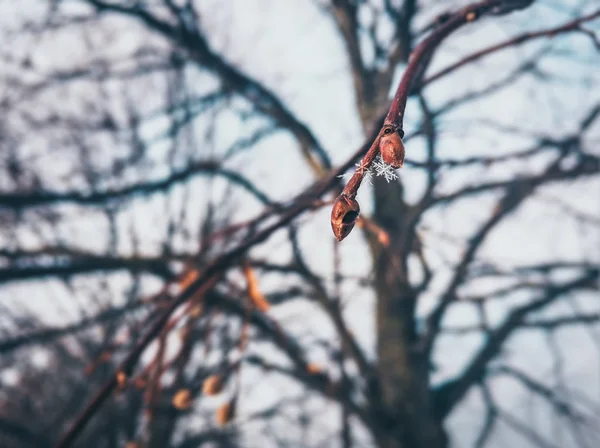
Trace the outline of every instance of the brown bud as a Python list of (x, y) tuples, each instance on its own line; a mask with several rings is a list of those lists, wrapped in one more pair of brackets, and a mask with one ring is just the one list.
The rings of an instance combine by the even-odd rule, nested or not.
[(397, 132), (387, 128), (385, 132), (392, 131), (388, 133), (385, 133), (381, 138), (379, 145), (381, 157), (385, 163), (395, 168), (401, 168), (404, 162), (405, 150), (401, 137)]
[(331, 214), (331, 222), (333, 233), (338, 241), (342, 241), (352, 230), (360, 213), (360, 206), (356, 200), (342, 193), (342, 194), (337, 197), (334, 203)]

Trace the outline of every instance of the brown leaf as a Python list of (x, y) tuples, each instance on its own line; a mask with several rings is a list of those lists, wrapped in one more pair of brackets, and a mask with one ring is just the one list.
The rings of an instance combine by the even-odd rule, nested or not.
[(203, 382), (202, 389), (203, 394), (208, 396), (212, 396), (217, 394), (221, 392), (223, 388), (223, 380), (222, 376), (218, 375), (211, 375)]
[(195, 318), (199, 317), (202, 314), (203, 308), (201, 304), (196, 304), (191, 308), (189, 313), (190, 317)]
[(191, 391), (188, 389), (179, 389), (173, 397), (172, 404), (176, 409), (183, 410), (189, 409), (191, 407), (192, 403)]
[(124, 372), (122, 371), (118, 371), (116, 375), (116, 379), (117, 385), (119, 389), (123, 389), (126, 386), (127, 382), (127, 374)]
[(197, 270), (190, 270), (190, 271), (186, 273), (182, 280), (179, 283), (181, 290), (184, 290), (188, 287), (198, 278), (199, 274)]
[(322, 368), (318, 365), (313, 363), (309, 363), (307, 366), (307, 372), (310, 374), (318, 374), (322, 372)]
[(224, 404), (217, 409), (216, 414), (216, 419), (219, 425), (225, 425), (232, 421), (235, 416), (236, 404), (236, 400), (234, 399)]
[(259, 288), (258, 281), (255, 275), (253, 270), (249, 264), (245, 263), (243, 267), (243, 271), (246, 278), (247, 283), (248, 287), (248, 295), (253, 306), (260, 311), (264, 312), (269, 311), (270, 305), (264, 296), (261, 292)]

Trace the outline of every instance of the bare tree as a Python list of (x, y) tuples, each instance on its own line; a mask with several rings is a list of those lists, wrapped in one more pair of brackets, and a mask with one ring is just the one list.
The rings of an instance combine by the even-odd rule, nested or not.
[(314, 2), (153, 0), (68, 0), (12, 2), (0, 0), (0, 29), (5, 45), (0, 56), (0, 303), (2, 310), (0, 345), (0, 445), (10, 447), (50, 447), (343, 446), (413, 447), (490, 446), (595, 447), (600, 441), (600, 348), (598, 287), (600, 234), (600, 106), (599, 11), (593, 1), (484, 0), (479, 2), (319, 0)]

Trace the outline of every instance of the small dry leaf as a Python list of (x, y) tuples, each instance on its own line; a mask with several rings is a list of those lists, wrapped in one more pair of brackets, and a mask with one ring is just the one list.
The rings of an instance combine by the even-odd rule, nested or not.
[(357, 225), (361, 228), (365, 228), (375, 233), (380, 244), (386, 247), (388, 247), (390, 243), (390, 238), (388, 232), (387, 232), (376, 225), (371, 221), (365, 218), (358, 218)]
[(203, 309), (202, 305), (198, 304), (194, 306), (193, 306), (190, 311), (189, 314), (191, 318), (195, 318), (199, 317), (202, 313)]
[(224, 404), (217, 409), (216, 413), (216, 417), (217, 423), (221, 425), (225, 425), (232, 421), (235, 415), (236, 402), (235, 399), (231, 401)]
[(270, 305), (264, 296), (261, 292), (259, 288), (258, 281), (256, 277), (252, 268), (248, 264), (244, 264), (243, 269), (244, 275), (245, 275), (248, 287), (248, 295), (251, 301), (253, 306), (260, 311), (264, 312), (269, 311)]
[(117, 386), (121, 389), (125, 387), (127, 382), (127, 376), (125, 372), (121, 371), (118, 371), (116, 375)]
[(377, 232), (377, 235), (379, 243), (386, 247), (388, 247), (390, 243), (390, 241), (389, 234), (385, 231), (381, 229)]
[(203, 394), (208, 396), (212, 396), (218, 394), (222, 391), (223, 387), (223, 380), (222, 376), (218, 375), (211, 375), (203, 382), (202, 389)]
[(471, 11), (472, 12), (467, 13), (466, 17), (467, 22), (471, 22), (471, 21), (475, 20), (476, 16), (476, 13)]
[(179, 283), (181, 290), (185, 290), (188, 287), (198, 278), (199, 274), (197, 270), (192, 270), (187, 273)]
[(322, 373), (322, 368), (318, 365), (313, 363), (309, 363), (307, 366), (307, 372), (310, 374), (317, 374)]
[(191, 393), (189, 389), (179, 389), (173, 397), (172, 402), (173, 406), (177, 409), (182, 410), (189, 409), (192, 404)]

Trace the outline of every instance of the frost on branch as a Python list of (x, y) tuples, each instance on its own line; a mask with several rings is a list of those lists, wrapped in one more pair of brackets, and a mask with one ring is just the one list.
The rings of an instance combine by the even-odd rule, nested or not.
[[(392, 166), (384, 162), (380, 155), (373, 161), (373, 163), (368, 169), (358, 163), (355, 165), (358, 170), (362, 169), (364, 172), (364, 180), (368, 182), (370, 186), (372, 184), (372, 176), (383, 176), (388, 183), (393, 180), (398, 179), (395, 168)], [(352, 173), (348, 173), (337, 177), (346, 179), (352, 177)]]

